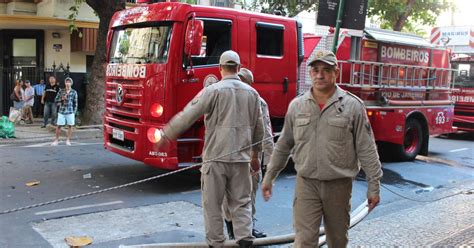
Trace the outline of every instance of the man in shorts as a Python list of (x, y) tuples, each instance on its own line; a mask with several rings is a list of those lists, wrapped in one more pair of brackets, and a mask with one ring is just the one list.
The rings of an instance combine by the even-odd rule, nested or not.
[(72, 88), (73, 80), (69, 77), (65, 79), (65, 88), (60, 90), (57, 95), (55, 99), (56, 104), (58, 104), (59, 110), (57, 120), (56, 134), (54, 142), (50, 145), (57, 146), (59, 141), (60, 131), (61, 133), (61, 127), (65, 125), (68, 125), (66, 145), (71, 145), (70, 140), (72, 133), (72, 128), (75, 124), (75, 113), (77, 112), (78, 104), (78, 96), (76, 91)]

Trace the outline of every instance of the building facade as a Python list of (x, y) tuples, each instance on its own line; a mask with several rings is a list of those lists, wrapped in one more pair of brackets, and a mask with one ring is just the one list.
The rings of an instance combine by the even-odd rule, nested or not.
[(0, 109), (3, 115), (7, 114), (12, 103), (9, 98), (16, 79), (30, 80), (34, 86), (41, 79), (47, 80), (48, 75), (56, 75), (60, 83), (68, 75), (74, 79), (74, 88), (79, 91), (80, 105), (83, 106), (85, 98), (85, 85), (87, 81), (87, 74), (92, 63), (96, 42), (98, 23), (98, 19), (91, 8), (85, 3), (81, 5), (77, 19), (76, 24), (82, 34), (80, 38), (77, 32), (71, 34), (69, 30), (70, 22), (67, 17), (72, 13), (69, 9), (75, 1), (65, 0), (0, 0)]

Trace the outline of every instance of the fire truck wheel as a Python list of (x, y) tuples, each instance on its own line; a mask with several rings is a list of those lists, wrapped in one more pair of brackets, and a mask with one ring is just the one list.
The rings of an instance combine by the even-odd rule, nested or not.
[(423, 143), (423, 130), (420, 123), (417, 119), (411, 118), (406, 121), (404, 141), (403, 145), (396, 145), (396, 150), (398, 154), (398, 160), (405, 161), (414, 160), (420, 151)]

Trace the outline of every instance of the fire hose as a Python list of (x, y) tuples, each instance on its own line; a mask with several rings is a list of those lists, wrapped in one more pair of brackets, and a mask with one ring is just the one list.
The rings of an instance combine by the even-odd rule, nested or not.
[[(206, 242), (189, 242), (187, 243), (158, 243), (152, 244), (130, 245), (120, 245), (119, 248), (154, 248), (165, 247), (200, 248), (209, 247)], [(253, 243), (254, 246), (263, 246), (293, 243), (295, 238), (295, 233), (289, 234), (270, 237), (255, 239)], [(350, 227), (351, 228), (358, 224), (361, 221), (368, 215), (368, 204), (367, 200), (359, 205), (355, 210), (351, 212)], [(320, 246), (326, 243), (326, 239), (324, 227), (321, 227), (319, 230), (320, 235), (319, 242), (319, 246)], [(238, 247), (238, 245), (235, 241), (231, 240), (227, 240), (223, 245), (225, 247)]]

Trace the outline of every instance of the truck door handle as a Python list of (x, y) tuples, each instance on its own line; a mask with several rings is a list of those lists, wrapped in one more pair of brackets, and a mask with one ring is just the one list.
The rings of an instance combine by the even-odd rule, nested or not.
[(288, 77), (285, 77), (283, 81), (283, 93), (287, 93), (288, 91), (288, 86), (289, 82), (288, 81)]

